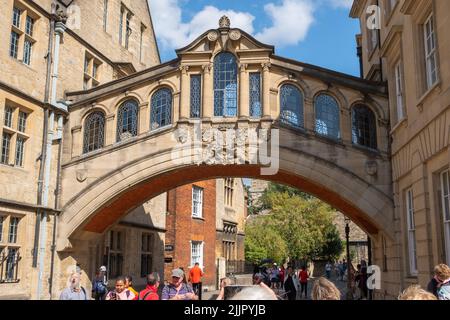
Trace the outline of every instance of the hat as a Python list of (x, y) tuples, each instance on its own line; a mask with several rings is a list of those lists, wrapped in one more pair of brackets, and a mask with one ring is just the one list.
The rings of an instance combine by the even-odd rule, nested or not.
[(174, 269), (172, 272), (172, 277), (183, 278), (184, 276), (184, 272), (180, 269)]
[(102, 272), (106, 272), (107, 270), (105, 266), (101, 266), (99, 270)]

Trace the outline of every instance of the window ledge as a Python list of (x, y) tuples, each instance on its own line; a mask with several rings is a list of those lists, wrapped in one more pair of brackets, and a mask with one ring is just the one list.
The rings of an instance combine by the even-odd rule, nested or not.
[(364, 146), (358, 144), (352, 143), (352, 147), (353, 147), (362, 151), (365, 152), (371, 153), (375, 155), (381, 155), (379, 150), (378, 149), (374, 149)]
[(439, 80), (431, 87), (420, 97), (418, 102), (417, 104), (417, 108), (418, 108), (421, 113), (423, 110), (424, 103), (432, 93), (436, 91), (439, 93), (441, 90), (441, 81)]
[(391, 135), (393, 135), (398, 129), (404, 125), (407, 126), (408, 124), (408, 118), (406, 117), (404, 117), (391, 129), (390, 134)]
[(206, 221), (204, 217), (196, 217), (192, 216), (192, 219), (195, 220), (205, 222)]

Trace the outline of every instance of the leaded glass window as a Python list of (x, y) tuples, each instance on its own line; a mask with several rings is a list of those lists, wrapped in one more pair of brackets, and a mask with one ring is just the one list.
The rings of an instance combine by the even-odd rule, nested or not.
[(201, 75), (192, 75), (190, 79), (190, 104), (191, 112), (190, 117), (193, 118), (200, 118), (201, 116)]
[(172, 102), (172, 94), (170, 90), (166, 88), (158, 90), (153, 96), (151, 102), (151, 131), (171, 124)]
[(340, 139), (340, 124), (339, 107), (337, 102), (334, 98), (329, 95), (325, 94), (320, 94), (315, 100), (316, 126), (316, 132), (321, 135), (329, 138), (336, 139)]
[(10, 220), (10, 224), (8, 242), (12, 244), (18, 243), (17, 242), (18, 227), (19, 221), (20, 219), (16, 217), (11, 217)]
[(28, 35), (33, 36), (33, 29), (34, 23), (34, 19), (29, 16), (27, 16), (26, 19), (26, 24), (25, 31)]
[(261, 97), (261, 74), (259, 73), (250, 73), (249, 82), (250, 80), (250, 116), (253, 117), (257, 118), (262, 116)]
[(225, 52), (217, 55), (214, 61), (214, 115), (219, 117), (227, 116), (232, 117), (237, 116), (237, 64), (235, 56), (229, 52)]
[(28, 115), (28, 114), (22, 111), (19, 111), (18, 126), (18, 131), (23, 132), (23, 134), (26, 130), (26, 123)]
[(304, 124), (303, 105), (303, 95), (299, 89), (295, 85), (286, 84), (281, 87), (280, 99), (280, 103), (281, 109), (280, 119), (283, 123), (294, 126), (303, 128)]
[(84, 141), (84, 153), (87, 153), (103, 148), (104, 144), (104, 139), (105, 119), (104, 114), (98, 111), (89, 115), (85, 122)]
[(5, 132), (3, 133), (2, 142), (2, 147), (1, 154), (0, 163), (4, 164), (8, 164), (9, 162), (9, 155), (10, 151), (11, 139), (12, 138), (11, 134)]
[(377, 134), (376, 119), (374, 114), (367, 106), (361, 105), (357, 105), (352, 110), (352, 139), (353, 143), (359, 145), (367, 147), (373, 149), (377, 149)]
[(5, 110), (4, 125), (7, 127), (12, 128), (12, 122), (13, 112), (13, 108), (9, 107), (6, 107)]
[(17, 137), (16, 148), (16, 152), (15, 165), (21, 167), (23, 166), (24, 157), (25, 139), (22, 137)]
[(128, 100), (123, 103), (120, 107), (118, 112), (117, 129), (117, 142), (123, 141), (132, 137), (137, 136), (138, 132), (137, 125), (138, 127), (138, 105), (136, 101), (132, 100)]
[(13, 9), (13, 20), (12, 22), (15, 27), (20, 28), (20, 21), (21, 13), (22, 13), (20, 9), (15, 7)]
[(24, 44), (24, 48), (23, 63), (27, 65), (30, 65), (31, 63), (32, 45), (32, 42), (28, 40), (25, 40)]
[(12, 31), (11, 33), (10, 42), (10, 52), (9, 52), (11, 57), (17, 59), (18, 54), (18, 50), (19, 34), (15, 33), (17, 32)]

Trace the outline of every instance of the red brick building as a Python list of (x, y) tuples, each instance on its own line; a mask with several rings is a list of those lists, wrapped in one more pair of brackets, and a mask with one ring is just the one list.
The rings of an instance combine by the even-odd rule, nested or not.
[(172, 269), (182, 267), (187, 274), (189, 270), (197, 261), (205, 272), (203, 280), (203, 287), (208, 287), (215, 288), (216, 284), (216, 259), (215, 255), (216, 235), (216, 180), (209, 180), (186, 185), (172, 190), (168, 192), (167, 201), (166, 233), (165, 242), (165, 262), (164, 275), (166, 280), (170, 279)]

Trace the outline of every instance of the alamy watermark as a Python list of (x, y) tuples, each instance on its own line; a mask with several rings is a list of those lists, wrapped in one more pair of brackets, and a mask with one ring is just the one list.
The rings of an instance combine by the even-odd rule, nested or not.
[(185, 165), (192, 164), (199, 165), (203, 164), (212, 165), (257, 165), (261, 166), (260, 175), (265, 176), (276, 175), (279, 170), (279, 162), (280, 142), (278, 129), (245, 128), (239, 129), (229, 128), (225, 125), (217, 128), (209, 127), (205, 128), (200, 121), (196, 121), (193, 127), (182, 127), (175, 130), (172, 138), (176, 140), (176, 144), (171, 153), (171, 160), (176, 164), (181, 164)]

